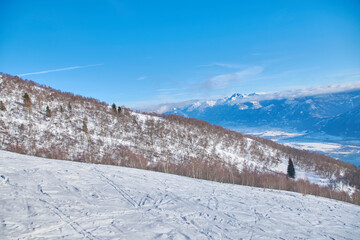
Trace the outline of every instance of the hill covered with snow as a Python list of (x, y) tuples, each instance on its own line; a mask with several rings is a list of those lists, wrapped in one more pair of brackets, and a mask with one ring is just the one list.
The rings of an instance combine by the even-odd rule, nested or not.
[[(360, 186), (359, 169), (354, 166), (323, 155), (312, 153), (276, 143), (262, 138), (245, 135), (199, 120), (172, 115), (143, 114), (134, 112), (124, 107), (119, 110), (97, 100), (59, 91), (13, 76), (2, 74), (0, 86), (0, 100), (3, 106), (0, 112), (0, 149), (36, 156), (84, 162), (108, 164), (147, 169), (177, 174), (202, 179), (284, 189), (309, 193), (307, 178), (310, 182), (353, 193), (355, 188)], [(285, 178), (289, 157), (294, 161), (297, 179), (304, 179), (306, 187), (301, 183), (296, 187)], [(333, 198), (332, 193), (315, 188), (312, 193)], [(338, 199), (353, 201), (349, 196), (340, 194)], [(263, 176), (259, 173), (271, 174), (277, 178)], [(28, 95), (29, 103), (23, 98)]]
[(4, 151), (0, 151), (0, 230), (1, 239), (154, 239), (358, 239), (360, 235), (360, 206), (319, 197), (288, 192), (212, 182), (162, 173), (129, 168), (64, 161), (27, 156)]

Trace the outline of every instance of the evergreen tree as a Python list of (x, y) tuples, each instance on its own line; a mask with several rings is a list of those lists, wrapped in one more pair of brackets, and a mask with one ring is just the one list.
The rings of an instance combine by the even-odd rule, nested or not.
[(51, 117), (51, 111), (48, 105), (46, 108), (46, 117)]
[(2, 111), (6, 111), (6, 108), (3, 102), (1, 100), (0, 103), (0, 110)]
[(31, 108), (31, 100), (28, 94), (29, 93), (25, 93), (23, 96), (23, 102), (25, 107)]
[(69, 102), (67, 107), (69, 112), (71, 113), (72, 111), (72, 107), (70, 103), (71, 102)]
[(119, 106), (118, 109), (118, 113), (121, 113), (122, 108)]
[(112, 109), (114, 112), (115, 114), (117, 112), (116, 108), (116, 104), (114, 102), (112, 105)]
[(291, 158), (289, 158), (287, 172), (287, 176), (290, 178), (295, 178), (295, 169), (292, 161)]
[(87, 122), (86, 117), (83, 121), (83, 130), (87, 135), (88, 131)]

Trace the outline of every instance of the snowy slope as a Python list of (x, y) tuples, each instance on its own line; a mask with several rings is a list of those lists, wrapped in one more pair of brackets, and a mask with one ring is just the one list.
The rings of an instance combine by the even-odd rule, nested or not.
[[(59, 92), (55, 90), (24, 81), (18, 78), (5, 75), (1, 79), (5, 79), (0, 85), (0, 100), (6, 105), (7, 111), (0, 111), (0, 149), (14, 151), (43, 157), (99, 163), (103, 162), (129, 166), (125, 161), (120, 160), (136, 158), (142, 163), (132, 166), (140, 168), (168, 163), (185, 163), (195, 159), (216, 161), (234, 164), (241, 170), (245, 163), (250, 167), (261, 171), (285, 173), (289, 156), (294, 160), (297, 172), (306, 172), (303, 176), (313, 180), (318, 183), (332, 178), (335, 172), (344, 173), (349, 166), (342, 166), (342, 162), (336, 162), (323, 172), (315, 171), (322, 168), (317, 165), (326, 164), (332, 159), (316, 160), (317, 156), (307, 157), (305, 153), (296, 154), (290, 149), (283, 150), (283, 146), (268, 145), (256, 140), (198, 121), (181, 118), (165, 118), (135, 113), (124, 108), (120, 114), (114, 114), (109, 105), (94, 100)], [(32, 100), (31, 112), (23, 106), (23, 96), (26, 91)], [(51, 117), (45, 117), (45, 110), (48, 105), (51, 110)], [(87, 122), (88, 134), (83, 131), (83, 122)], [(241, 97), (236, 94), (232, 99)], [(313, 179), (314, 173), (319, 176)], [(67, 107), (71, 103), (71, 110)]]
[[(343, 190), (354, 194), (354, 187), (360, 187), (360, 180), (356, 177), (359, 170), (354, 166), (322, 155), (314, 154), (278, 144), (265, 139), (248, 136), (213, 125), (206, 122), (172, 115), (163, 116), (159, 115), (136, 113), (124, 107), (120, 112), (114, 112), (111, 106), (97, 100), (55, 90), (17, 77), (4, 74), (0, 86), (0, 98), (7, 110), (0, 110), (0, 149), (34, 156), (92, 163), (100, 163), (155, 170), (192, 177), (223, 182), (232, 182), (241, 183), (240, 174), (244, 169), (259, 173), (274, 173), (281, 178), (286, 172), (289, 157), (294, 161), (296, 172), (296, 178), (308, 179), (312, 183), (316, 183), (326, 187), (335, 180), (337, 190)], [(31, 102), (31, 108), (24, 106), (23, 94), (28, 93)], [(51, 111), (51, 116), (47, 116), (46, 111), (47, 105)], [(339, 200), (350, 201), (339, 196)], [(272, 183), (277, 184), (283, 181), (279, 180)], [(85, 122), (87, 126), (86, 132), (84, 128)], [(246, 186), (251, 182), (246, 180)], [(256, 182), (251, 183), (253, 187)]]
[(273, 191), (256, 188), (211, 182), (161, 173), (118, 167), (53, 160), (27, 156), (8, 152), (0, 151), (0, 221), (0, 236), (4, 239), (164, 239), (341, 239), (360, 239), (360, 207), (346, 203), (322, 198), (281, 191)]

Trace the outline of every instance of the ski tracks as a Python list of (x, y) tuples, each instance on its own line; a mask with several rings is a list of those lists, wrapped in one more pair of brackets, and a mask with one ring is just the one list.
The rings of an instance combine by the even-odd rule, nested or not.
[(291, 194), (281, 191), (272, 191), (242, 186), (209, 182), (166, 174), (126, 168), (97, 165), (88, 165), (70, 162), (52, 160), (50, 164), (42, 159), (34, 158), (28, 161), (19, 156), (20, 160), (8, 161), (0, 161), (0, 193), (2, 193), (0, 213), (1, 229), (6, 239), (40, 239), (44, 238), (63, 239), (223, 239), (319, 239), (327, 238), (344, 239), (357, 239), (360, 227), (358, 221), (360, 214), (359, 208), (345, 203), (298, 194)]
[(39, 201), (43, 203), (45, 206), (46, 207), (59, 217), (60, 219), (68, 225), (76, 232), (84, 237), (84, 238), (92, 240), (93, 239), (98, 239), (89, 232), (84, 229), (80, 224), (75, 221), (71, 220), (70, 216), (67, 215), (62, 211), (55, 205), (49, 202), (44, 199), (40, 198)]
[[(43, 191), (42, 187), (39, 183), (38, 185), (38, 189), (41, 194), (42, 197), (39, 198), (39, 200), (43, 205), (55, 214), (55, 215), (59, 217), (59, 219), (67, 225), (71, 227), (74, 231), (83, 236), (84, 238), (92, 240), (97, 238), (90, 233), (90, 232), (85, 230), (79, 223), (71, 219), (69, 215), (65, 214), (57, 205), (60, 205), (52, 203), (52, 199), (50, 195), (47, 193)], [(46, 197), (49, 200), (45, 200)]]
[(92, 168), (92, 170), (93, 170), (99, 174), (100, 178), (113, 188), (114, 190), (120, 194), (123, 198), (130, 206), (135, 207), (135, 208), (140, 206), (140, 204), (133, 199), (128, 193), (120, 188), (116, 183), (106, 176), (105, 176), (103, 172), (102, 172), (96, 168)]

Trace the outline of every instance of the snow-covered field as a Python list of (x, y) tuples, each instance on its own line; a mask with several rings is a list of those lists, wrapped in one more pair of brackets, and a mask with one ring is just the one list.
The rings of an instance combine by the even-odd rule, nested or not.
[(294, 132), (286, 129), (282, 130), (277, 130), (266, 128), (265, 129), (252, 127), (248, 128), (244, 127), (228, 127), (231, 129), (248, 134), (257, 136), (269, 139), (273, 141), (281, 143), (285, 145), (304, 150), (321, 153), (352, 164), (356, 166), (360, 166), (360, 141), (355, 139), (351, 140), (345, 138), (328, 135), (320, 133), (316, 133)]
[(249, 187), (211, 182), (155, 172), (111, 166), (88, 164), (39, 158), (0, 151), (0, 221), (0, 239), (154, 239), (360, 239), (360, 207), (342, 202), (289, 192), (267, 190)]
[(258, 132), (254, 133), (250, 133), (248, 134), (255, 135), (261, 137), (268, 138), (275, 141), (277, 140), (290, 138), (305, 135), (304, 133), (291, 133), (282, 131), (274, 130), (272, 131)]
[(300, 142), (298, 143), (287, 143), (284, 145), (288, 145), (297, 148), (312, 151), (329, 152), (338, 151), (341, 149), (341, 145), (336, 143), (328, 143), (310, 142)]

